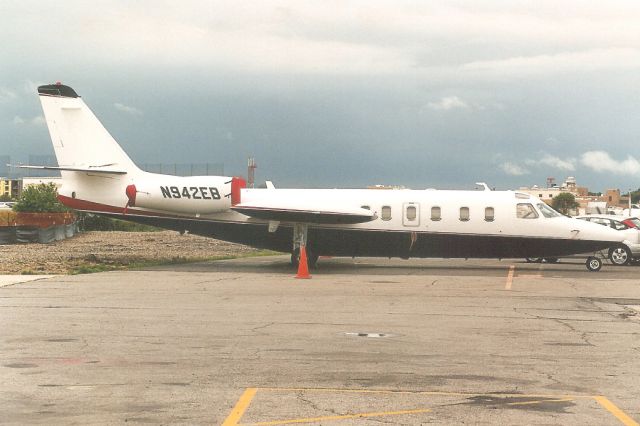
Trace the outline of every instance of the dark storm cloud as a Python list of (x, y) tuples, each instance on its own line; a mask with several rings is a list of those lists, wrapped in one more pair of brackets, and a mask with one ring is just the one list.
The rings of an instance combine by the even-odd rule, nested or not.
[(631, 166), (638, 156), (640, 69), (640, 11), (635, 2), (584, 6), (582, 2), (567, 2), (560, 11), (553, 2), (541, 2), (532, 7), (502, 3), (450, 2), (306, 3), (286, 1), (253, 3), (203, 2), (76, 2), (20, 2), (2, 2), (0, 89), (0, 153), (25, 161), (28, 154), (52, 153), (35, 92), (36, 84), (61, 80), (75, 88), (137, 163), (224, 162), (226, 173), (245, 174), (247, 156), (257, 157), (259, 178), (272, 179), (281, 186), (360, 186), (378, 183), (401, 184), (413, 187), (469, 187), (480, 179), (502, 188), (545, 182), (546, 176), (576, 175), (578, 182), (595, 188), (639, 186), (640, 172)]

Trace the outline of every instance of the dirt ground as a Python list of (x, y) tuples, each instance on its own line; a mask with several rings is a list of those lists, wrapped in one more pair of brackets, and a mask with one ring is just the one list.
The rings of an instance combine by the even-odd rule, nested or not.
[(182, 262), (259, 254), (258, 250), (245, 246), (188, 234), (182, 235), (173, 231), (147, 232), (101, 232), (93, 231), (78, 234), (72, 238), (47, 244), (22, 244), (0, 245), (0, 274), (56, 274), (79, 273), (124, 268), (144, 264)]

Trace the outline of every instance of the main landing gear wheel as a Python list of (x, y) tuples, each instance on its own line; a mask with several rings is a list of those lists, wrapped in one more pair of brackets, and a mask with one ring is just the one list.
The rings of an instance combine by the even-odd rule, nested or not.
[(591, 272), (597, 272), (601, 269), (602, 265), (602, 261), (597, 257), (589, 256), (586, 262), (586, 265), (587, 269)]
[(544, 258), (544, 261), (547, 263), (557, 263), (559, 260), (559, 258), (555, 257), (547, 257), (549, 258)]
[(620, 244), (620, 245), (610, 248), (608, 254), (609, 258), (613, 264), (620, 266), (627, 265), (631, 261), (632, 255), (628, 247), (624, 245)]

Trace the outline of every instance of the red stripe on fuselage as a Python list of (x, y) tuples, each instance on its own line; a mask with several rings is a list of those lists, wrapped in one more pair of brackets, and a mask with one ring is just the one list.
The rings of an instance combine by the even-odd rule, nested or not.
[(58, 195), (58, 200), (63, 204), (68, 207), (79, 210), (87, 210), (99, 212), (113, 213), (124, 214), (124, 207), (121, 208), (93, 202), (82, 200), (61, 195)]

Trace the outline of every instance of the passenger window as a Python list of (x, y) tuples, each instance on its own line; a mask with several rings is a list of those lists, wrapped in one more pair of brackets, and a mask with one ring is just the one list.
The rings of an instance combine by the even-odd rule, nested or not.
[(383, 206), (381, 210), (381, 219), (385, 221), (387, 221), (391, 219), (391, 207), (389, 206)]
[(469, 221), (470, 218), (469, 209), (468, 207), (461, 207), (460, 210), (460, 215), (459, 220), (462, 221)]
[(441, 208), (437, 206), (435, 206), (431, 208), (431, 220), (433, 221), (437, 221), (441, 220)]
[(492, 207), (486, 207), (485, 210), (485, 221), (490, 222), (494, 221), (494, 208)]
[(517, 216), (518, 218), (527, 219), (534, 219), (538, 218), (538, 215), (532, 204), (526, 203), (521, 203), (517, 204)]
[(408, 206), (406, 209), (406, 219), (409, 221), (415, 221), (416, 219), (417, 214), (416, 213), (416, 207), (414, 206)]
[(361, 208), (366, 210), (370, 210), (370, 206), (366, 205), (362, 205)]

